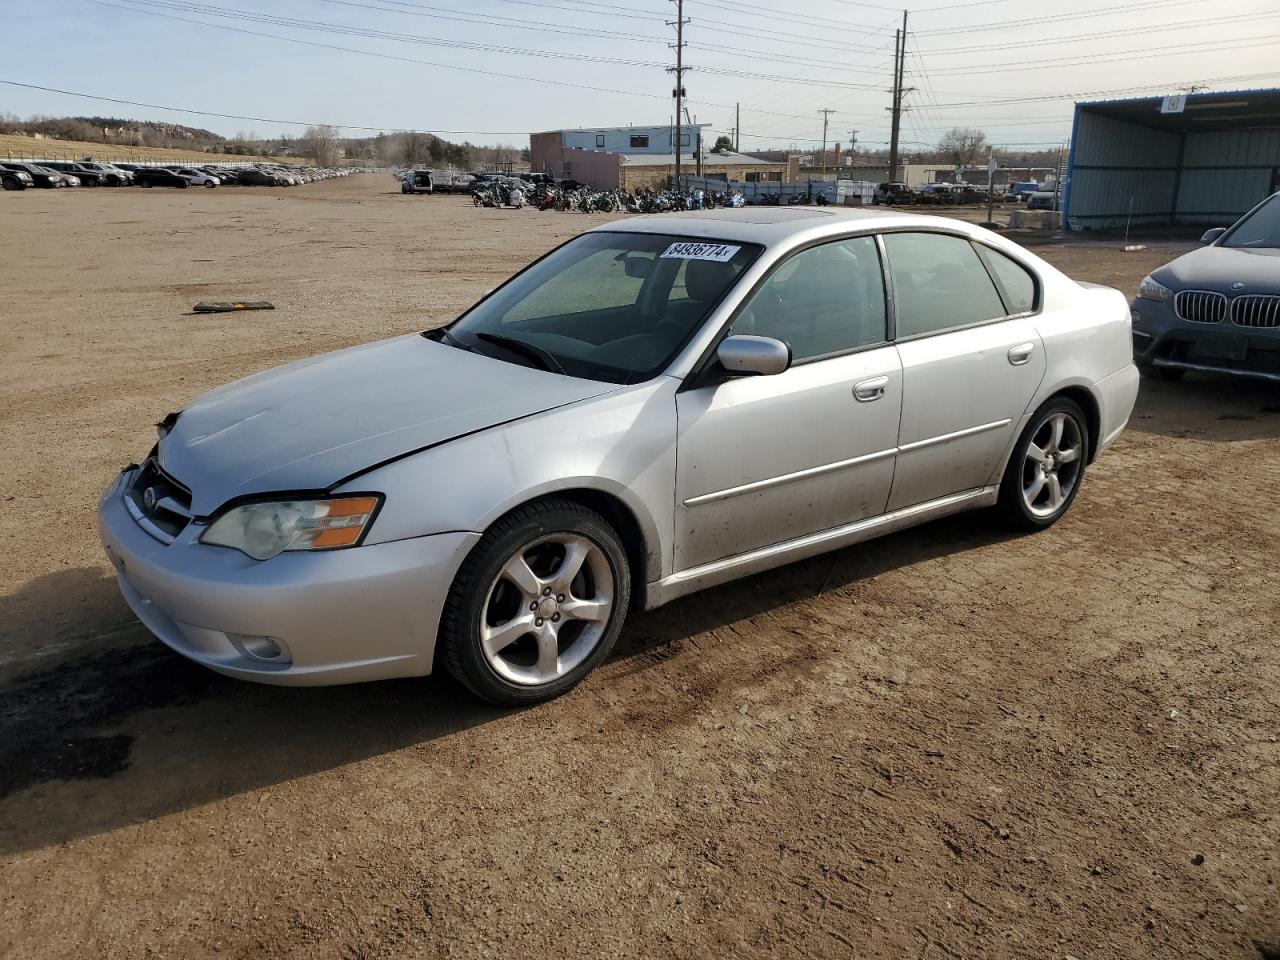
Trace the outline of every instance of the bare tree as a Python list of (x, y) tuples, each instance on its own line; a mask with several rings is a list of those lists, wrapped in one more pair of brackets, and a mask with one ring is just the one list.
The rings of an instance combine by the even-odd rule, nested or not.
[(938, 144), (938, 152), (946, 159), (958, 167), (972, 167), (984, 154), (987, 147), (985, 133), (975, 128), (955, 127), (945, 133)]
[(338, 128), (332, 126), (322, 125), (307, 128), (300, 140), (300, 145), (305, 155), (312, 159), (318, 167), (335, 167), (341, 153)]

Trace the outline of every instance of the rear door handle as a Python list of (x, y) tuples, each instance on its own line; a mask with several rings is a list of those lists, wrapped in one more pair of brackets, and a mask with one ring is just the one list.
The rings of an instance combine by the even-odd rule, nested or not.
[(854, 396), (858, 402), (870, 402), (878, 399), (885, 395), (885, 391), (890, 381), (888, 376), (881, 376), (856, 383), (853, 389)]
[(1009, 349), (1008, 354), (1008, 360), (1013, 365), (1025, 365), (1031, 358), (1035, 349), (1035, 343), (1027, 342), (1015, 346)]

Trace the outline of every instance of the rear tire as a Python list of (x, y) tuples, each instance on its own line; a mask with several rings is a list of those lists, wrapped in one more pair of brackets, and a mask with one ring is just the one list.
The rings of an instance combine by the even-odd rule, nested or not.
[(5, 176), (0, 182), (4, 190), (8, 191), (24, 189), (24, 185), (17, 177)]
[(625, 550), (616, 532), (603, 517), (572, 500), (550, 499), (520, 506), (494, 523), (464, 561), (447, 596), (440, 628), (440, 658), (452, 675), (477, 696), (501, 706), (525, 706), (549, 700), (570, 690), (609, 655), (621, 630), (630, 600), (630, 575)]
[(1016, 442), (1000, 486), (998, 508), (1008, 522), (1019, 530), (1036, 531), (1049, 527), (1063, 516), (1071, 506), (1084, 478), (1090, 446), (1087, 418), (1077, 403), (1064, 396), (1051, 398), (1037, 410)]

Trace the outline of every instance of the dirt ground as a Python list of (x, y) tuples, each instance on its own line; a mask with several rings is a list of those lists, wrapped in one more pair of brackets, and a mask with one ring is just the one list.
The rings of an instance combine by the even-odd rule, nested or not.
[[(146, 453), (156, 419), (214, 385), (299, 356), (442, 323), (533, 255), (603, 217), (473, 209), (466, 198), (401, 196), (390, 176), (372, 175), (285, 189), (30, 191), (0, 196), (0, 541), (0, 957), (499, 957), (1274, 958), (1280, 955), (1280, 576), (1280, 388), (1214, 378), (1145, 383), (1131, 428), (1091, 470), (1071, 515), (1044, 535), (1010, 537), (983, 515), (957, 517), (689, 598), (629, 622), (616, 657), (567, 698), (520, 713), (480, 706), (444, 676), (343, 688), (286, 690), (226, 681), (169, 653), (136, 622), (118, 596), (93, 528), (97, 495), (120, 466)], [(1040, 241), (1037, 250), (1076, 277), (1133, 290), (1143, 273), (1187, 248), (1185, 242), (1124, 254), (1117, 243)], [(198, 299), (269, 298), (276, 312), (191, 316)]]

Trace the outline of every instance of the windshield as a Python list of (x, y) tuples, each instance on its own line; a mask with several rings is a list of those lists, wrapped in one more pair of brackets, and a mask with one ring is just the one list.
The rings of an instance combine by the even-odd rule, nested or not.
[(641, 382), (659, 374), (704, 322), (705, 318), (760, 251), (758, 245), (726, 244), (670, 235), (597, 232), (579, 236), (522, 272), (447, 328), (446, 341), (494, 357), (575, 376), (618, 383)]
[(1266, 201), (1251, 214), (1247, 216), (1231, 229), (1221, 242), (1220, 246), (1236, 248), (1280, 248), (1280, 194)]

